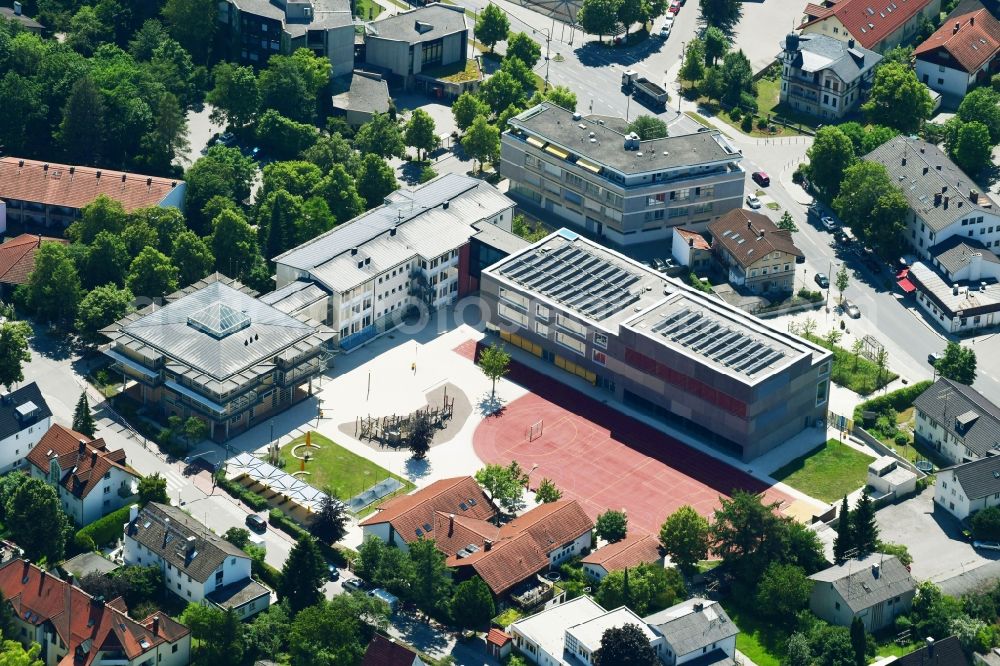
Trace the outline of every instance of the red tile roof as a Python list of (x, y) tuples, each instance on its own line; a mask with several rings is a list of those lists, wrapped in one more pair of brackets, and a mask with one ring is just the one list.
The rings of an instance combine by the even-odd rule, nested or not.
[(379, 511), (360, 523), (365, 526), (387, 523), (408, 543), (427, 533), (426, 526), (431, 526), (431, 538), (437, 538), (434, 528), (438, 512), (479, 520), (489, 520), (495, 517), (496, 513), (492, 503), (474, 479), (469, 476), (439, 480), (409, 495), (397, 497), (382, 505)]
[(418, 658), (416, 653), (405, 647), (379, 634), (375, 634), (369, 643), (360, 666), (412, 666), (416, 663), (422, 663)]
[(686, 242), (693, 248), (703, 250), (709, 250), (710, 246), (704, 237), (699, 233), (683, 228), (675, 228), (675, 232)]
[(781, 230), (765, 215), (743, 209), (732, 209), (709, 225), (708, 229), (713, 238), (713, 248), (717, 244), (725, 250), (742, 268), (748, 268), (772, 252), (778, 251), (797, 256), (803, 256), (802, 252), (796, 247), (789, 231)]
[(55, 423), (27, 455), (27, 460), (45, 475), (49, 474), (51, 459), (57, 458), (62, 475), (60, 484), (77, 498), (86, 497), (99, 483), (105, 474), (114, 467), (134, 476), (138, 476), (127, 464), (124, 450), (109, 451), (103, 439), (92, 440), (87, 436)]
[[(884, 40), (898, 30), (902, 29), (911, 18), (927, 7), (931, 0), (842, 0), (832, 6), (824, 8), (811, 3), (806, 6), (807, 21), (802, 26), (813, 24), (834, 15), (861, 46), (873, 50)], [(819, 13), (823, 9), (827, 9), (826, 13)]]
[(180, 182), (179, 180), (141, 175), (88, 167), (64, 165), (10, 157), (0, 158), (0, 199), (21, 200), (76, 209), (84, 207), (102, 194), (121, 202), (127, 211), (158, 205)]
[[(49, 623), (69, 649), (62, 662), (79, 666), (90, 666), (101, 651), (123, 651), (131, 661), (147, 653), (154, 653), (159, 645), (181, 639), (189, 633), (186, 627), (165, 619), (166, 615), (161, 612), (159, 629), (169, 628), (169, 637), (166, 631), (152, 632), (152, 619), (149, 628), (133, 620), (115, 606), (96, 601), (84, 591), (47, 573), (23, 560), (11, 560), (0, 567), (0, 591), (20, 620), (35, 626)], [(77, 649), (84, 650), (86, 645), (87, 649), (83, 660), (74, 660)]]
[(34, 254), (42, 242), (53, 242), (68, 244), (68, 240), (29, 234), (23, 234), (3, 243), (0, 247), (0, 283), (18, 285), (26, 283), (28, 278), (34, 267)]
[(487, 640), (488, 643), (502, 647), (512, 640), (512, 637), (508, 634), (501, 630), (496, 628), (491, 628), (488, 633)]
[(661, 559), (660, 547), (657, 539), (651, 535), (646, 535), (639, 537), (629, 537), (619, 542), (607, 545), (592, 552), (581, 560), (581, 563), (600, 566), (609, 572), (631, 568), (644, 563), (652, 563)]
[(951, 17), (931, 36), (914, 49), (914, 57), (926, 56), (940, 49), (949, 53), (954, 60), (968, 73), (975, 72), (995, 57), (1000, 48), (1000, 23), (988, 10), (984, 8), (957, 16)]

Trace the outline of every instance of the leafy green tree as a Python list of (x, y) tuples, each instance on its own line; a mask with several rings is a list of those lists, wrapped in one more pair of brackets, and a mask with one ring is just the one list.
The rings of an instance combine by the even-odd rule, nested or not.
[(130, 262), (130, 257), (124, 242), (119, 234), (101, 230), (97, 235), (90, 247), (86, 249), (83, 270), (81, 277), (84, 284), (89, 288), (93, 288), (99, 285), (110, 284), (120, 286), (124, 283), (125, 272)]
[(801, 568), (793, 565), (772, 563), (764, 572), (758, 584), (756, 600), (762, 613), (774, 618), (785, 618), (794, 616), (797, 612), (805, 608), (808, 603), (812, 588), (812, 583)]
[(82, 338), (92, 344), (98, 343), (102, 338), (100, 330), (114, 323), (130, 313), (133, 309), (134, 296), (128, 288), (119, 288), (112, 284), (106, 284), (95, 287), (82, 299), (77, 310), (75, 325)]
[(414, 578), (410, 582), (411, 599), (421, 608), (428, 610), (434, 609), (439, 610), (444, 608), (447, 600), (451, 598), (451, 575), (445, 563), (446, 559), (444, 554), (436, 548), (434, 540), (423, 538), (409, 544), (409, 558), (413, 565)]
[(183, 288), (209, 275), (216, 261), (207, 242), (192, 231), (184, 231), (176, 237), (171, 258), (178, 270), (178, 284)]
[(704, 76), (705, 72), (706, 50), (705, 52), (706, 42), (698, 38), (693, 38), (685, 47), (683, 63), (679, 72), (679, 78), (683, 81), (694, 83), (701, 80)]
[(828, 202), (839, 194), (841, 182), (844, 176), (844, 171), (856, 161), (854, 143), (837, 125), (827, 125), (817, 131), (813, 144), (807, 151), (809, 161), (808, 172), (810, 180), (820, 191)]
[(35, 561), (44, 558), (51, 564), (61, 561), (64, 555), (66, 540), (72, 528), (68, 518), (61, 508), (61, 504), (55, 489), (39, 478), (28, 478), (16, 488), (8, 499), (4, 510), (5, 524), (11, 536), (24, 551), (25, 555)]
[[(537, 90), (527, 104), (529, 107), (548, 101), (564, 109), (575, 112), (577, 104), (577, 95), (564, 85), (550, 87), (543, 93)], [(504, 127), (505, 123), (498, 123), (498, 127)]]
[(87, 397), (86, 391), (83, 391), (75, 406), (72, 422), (72, 429), (77, 432), (85, 435), (92, 439), (96, 430), (96, 426)]
[(265, 611), (257, 615), (245, 628), (247, 649), (257, 659), (276, 660), (281, 652), (286, 648), (291, 624), (286, 607), (281, 604), (271, 606)]
[(241, 662), (244, 649), (243, 634), (244, 628), (234, 610), (222, 611), (216, 607), (190, 603), (181, 616), (181, 623), (190, 628), (192, 638), (199, 640), (199, 656), (202, 663), (215, 664), (222, 666), (238, 666)]
[(850, 279), (846, 265), (841, 265), (835, 277), (835, 285), (839, 293), (839, 302), (843, 304), (843, 296), (844, 292), (849, 285)]
[(480, 368), (484, 375), (491, 380), (492, 384), (491, 389), (491, 400), (495, 399), (495, 389), (497, 380), (507, 375), (510, 369), (510, 365), (511, 357), (501, 345), (494, 343), (481, 351), (479, 359)]
[(163, 504), (167, 504), (169, 501), (167, 493), (167, 484), (166, 479), (157, 472), (153, 474), (144, 476), (139, 480), (138, 489), (139, 503), (143, 506), (151, 502), (155, 502)]
[(418, 160), (422, 160), (427, 152), (433, 150), (438, 146), (439, 140), (435, 132), (435, 124), (433, 118), (425, 111), (421, 109), (415, 109), (412, 114), (410, 119), (406, 126), (404, 139), (407, 146), (412, 146), (418, 150)]
[(184, 215), (176, 208), (147, 207), (135, 210), (129, 214), (126, 226), (137, 224), (141, 224), (149, 228), (154, 234), (154, 243), (157, 250), (170, 256), (173, 252), (175, 239), (187, 229)]
[(239, 212), (232, 210), (224, 210), (213, 222), (214, 230), (211, 239), (212, 252), (215, 257), (216, 270), (228, 276), (236, 277), (246, 275), (254, 266), (259, 256), (255, 232)]
[(599, 40), (603, 40), (603, 35), (612, 33), (618, 24), (618, 12), (623, 0), (584, 0), (577, 14), (577, 21), (588, 34), (598, 34)]
[(613, 627), (605, 630), (601, 639), (601, 647), (593, 653), (594, 666), (655, 666), (658, 662), (657, 656), (642, 628), (635, 624), (628, 623), (620, 627)]
[(248, 529), (237, 527), (231, 527), (224, 533), (223, 538), (224, 540), (241, 549), (245, 549), (250, 543), (251, 534)]
[(74, 321), (83, 292), (75, 264), (70, 256), (70, 250), (64, 245), (57, 243), (43, 243), (35, 253), (35, 266), (29, 277), (25, 292), (27, 304), (41, 322), (65, 323)]
[(901, 239), (905, 230), (905, 216), (908, 209), (905, 198), (892, 181), (883, 165), (875, 162), (860, 161), (845, 169), (839, 195), (833, 200), (833, 207), (842, 219), (858, 236), (861, 240), (871, 245), (880, 256), (887, 257), (896, 256), (901, 245)]
[(867, 638), (864, 624), (860, 617), (854, 616), (850, 629), (850, 636), (855, 658), (855, 666), (866, 666), (867, 662)]
[[(258, 86), (261, 110), (270, 108), (287, 118), (304, 123), (309, 123), (315, 120), (319, 93), (328, 83), (331, 66), (328, 60), (314, 56), (309, 50), (300, 48), (290, 56), (277, 55), (270, 58), (267, 67), (258, 74)], [(325, 82), (323, 63), (325, 63)]]
[(303, 202), (301, 197), (291, 194), (284, 190), (278, 190), (271, 193), (262, 203), (258, 211), (257, 226), (262, 251), (265, 257), (275, 257), (294, 246), (296, 238), (295, 224), (303, 217)]
[(493, 53), (496, 43), (507, 39), (510, 26), (507, 16), (501, 9), (491, 2), (477, 17), (474, 33), (476, 40), (485, 45), (490, 47), (490, 52)]
[(812, 653), (808, 638), (802, 632), (794, 632), (789, 637), (785, 649), (785, 656), (781, 662), (781, 666), (812, 666), (813, 662)]
[[(311, 195), (322, 180), (324, 171), (315, 164), (308, 161), (281, 161), (270, 163), (264, 167), (262, 181), (255, 200), (258, 206), (274, 192), (280, 190), (284, 190), (291, 194), (305, 198)], [(330, 164), (331, 169), (336, 162), (335, 162)]]
[(0, 382), (9, 392), (12, 385), (24, 380), (23, 369), (23, 363), (31, 360), (28, 341), (31, 331), (30, 327), (24, 322), (10, 320), (0, 323)]
[(737, 25), (742, 15), (742, 3), (738, 0), (699, 0), (700, 18), (710, 27), (718, 27), (727, 34)]
[(257, 113), (261, 102), (256, 75), (251, 67), (222, 62), (216, 65), (212, 72), (215, 86), (206, 94), (206, 101), (214, 107), (211, 116), (213, 122), (223, 122), (237, 129), (248, 125)]
[(926, 87), (917, 80), (915, 72), (907, 65), (896, 63), (889, 63), (878, 68), (875, 74), (868, 101), (862, 105), (862, 109), (867, 115), (869, 122), (889, 126), (905, 133), (915, 133), (929, 116), (932, 108), (932, 101)]
[(595, 529), (595, 533), (597, 537), (607, 541), (613, 543), (623, 540), (626, 536), (627, 530), (627, 515), (622, 511), (613, 510), (609, 509), (597, 517)]
[(405, 153), (405, 144), (399, 123), (388, 114), (380, 113), (374, 113), (371, 121), (361, 126), (355, 135), (354, 146), (361, 154), (374, 154), (384, 158), (394, 156), (402, 157)]
[(507, 38), (507, 52), (506, 57), (511, 58), (518, 58), (530, 68), (534, 68), (541, 56), (541, 46), (524, 32), (512, 33)]
[(849, 629), (845, 627), (824, 626), (812, 642), (813, 652), (816, 657), (815, 663), (819, 666), (855, 666), (855, 657)]
[[(385, 552), (388, 550), (389, 546), (384, 542), (376, 537), (368, 537), (358, 549), (358, 557), (354, 564), (354, 571), (363, 579), (369, 581), (374, 581), (380, 566)], [(2, 493), (0, 493), (0, 498), (2, 498)]]
[(207, 435), (208, 429), (206, 422), (195, 416), (191, 416), (184, 421), (182, 431), (189, 448), (192, 443), (200, 442)]
[(649, 564), (642, 564), (637, 567), (610, 572), (601, 582), (596, 594), (596, 600), (607, 609), (626, 605), (642, 616), (668, 607), (687, 597), (682, 577), (676, 569)]
[(671, 514), (662, 525), (659, 534), (660, 544), (673, 563), (686, 573), (692, 573), (699, 561), (707, 557), (709, 542), (709, 521), (699, 514), (690, 505), (684, 505)]
[[(519, 107), (527, 97), (525, 87), (510, 71), (501, 69), (484, 82), (480, 88), (479, 96), (489, 109), (506, 109), (512, 106)], [(475, 122), (474, 118), (473, 124), (466, 128), (467, 132), (471, 130)], [(504, 61), (507, 62), (521, 62), (516, 60)]]
[(711, 25), (707, 27), (704, 36), (704, 60), (706, 67), (715, 67), (719, 59), (723, 58), (729, 51), (730, 40), (719, 26)]
[(434, 427), (429, 418), (426, 414), (421, 413), (414, 416), (411, 421), (406, 438), (406, 444), (414, 459), (423, 460), (430, 449), (434, 434)]
[[(38, 643), (32, 642), (26, 650), (17, 640), (3, 640), (0, 646), (0, 666), (44, 666), (44, 662), (40, 658), (41, 647)], [(14, 635), (4, 630), (3, 636)]]
[(721, 67), (710, 67), (706, 69), (704, 77), (699, 85), (699, 90), (703, 95), (710, 100), (720, 100), (725, 90), (725, 84), (721, 70)]
[(988, 87), (980, 87), (970, 91), (963, 97), (956, 114), (963, 123), (980, 122), (989, 130), (989, 145), (995, 145), (1000, 142), (1000, 93)]
[(478, 630), (488, 625), (496, 611), (490, 590), (480, 577), (474, 577), (457, 585), (451, 601), (452, 616), (459, 625), (469, 629)]
[(792, 232), (797, 232), (798, 229), (790, 212), (786, 210), (783, 213), (777, 225), (780, 230)]
[(962, 123), (958, 131), (951, 155), (960, 168), (970, 174), (977, 175), (984, 171), (992, 165), (992, 144), (988, 127), (982, 123), (977, 121)]
[(305, 535), (298, 539), (285, 562), (277, 591), (282, 601), (287, 600), (291, 614), (296, 614), (308, 607), (317, 605), (322, 600), (322, 589), (327, 573), (327, 567), (317, 544), (313, 536)]
[(101, 43), (108, 42), (113, 36), (109, 27), (101, 21), (93, 7), (89, 6), (82, 6), (73, 16), (70, 23), (69, 32), (65, 43), (84, 56), (90, 57)]
[(640, 0), (622, 0), (618, 7), (617, 14), (618, 19), (625, 29), (625, 34), (628, 35), (631, 27), (634, 23), (640, 23), (645, 24), (649, 18), (649, 4)]
[(948, 341), (942, 357), (935, 364), (935, 368), (940, 376), (967, 385), (971, 385), (975, 382), (977, 370), (977, 360), (975, 351), (969, 347), (965, 347), (956, 342)]
[(327, 488), (309, 527), (311, 534), (324, 543), (334, 543), (341, 540), (346, 534), (349, 521), (346, 505), (338, 499), (333, 489)]
[(463, 131), (470, 127), (476, 118), (480, 116), (487, 117), (490, 115), (491, 109), (489, 105), (481, 100), (477, 95), (469, 92), (464, 92), (452, 103), (452, 112), (459, 129)]
[(476, 480), (489, 494), (492, 501), (498, 504), (501, 508), (509, 513), (514, 513), (523, 506), (522, 496), (524, 487), (528, 480), (526, 475), (516, 461), (512, 461), (507, 467), (497, 464), (489, 464), (475, 473)]
[(126, 281), (127, 288), (134, 294), (154, 298), (158, 298), (177, 290), (178, 284), (178, 270), (171, 262), (170, 258), (152, 247), (145, 247), (133, 261), (130, 266)]
[(535, 501), (539, 503), (551, 503), (562, 499), (562, 493), (551, 479), (547, 478), (543, 478), (536, 489), (535, 494)]
[(296, 157), (305, 150), (315, 144), (319, 137), (317, 130), (312, 124), (300, 122), (284, 117), (274, 109), (268, 109), (258, 118), (256, 126), (256, 135), (261, 148), (275, 159), (280, 160), (289, 160)]
[(667, 137), (668, 135), (667, 124), (662, 120), (654, 116), (646, 115), (638, 115), (627, 127), (627, 131), (637, 133), (641, 140), (648, 140)]
[(497, 159), (500, 151), (500, 134), (499, 129), (488, 124), (485, 117), (478, 116), (462, 138), (462, 147), (468, 154), (478, 161), (481, 169), (485, 162)]
[(294, 615), (288, 634), (289, 659), (297, 666), (335, 666), (360, 663), (373, 629), (385, 629), (388, 623), (388, 606), (377, 599), (361, 594), (343, 594), (309, 607)]
[[(0, 99), (4, 99), (5, 113), (0, 116), (0, 145), (4, 145), (7, 152), (14, 155), (27, 154), (39, 136), (47, 136), (50, 131), (48, 123), (49, 110), (45, 97), (45, 91), (40, 82), (31, 77), (23, 76), (15, 71), (7, 71), (0, 79)], [(4, 61), (4, 57), (0, 54), (0, 62)], [(0, 52), (5, 48), (0, 44)]]
[(760, 495), (738, 490), (729, 498), (720, 498), (720, 507), (716, 509), (710, 532), (712, 551), (721, 557), (726, 565), (737, 579), (748, 585), (759, 578), (768, 564), (779, 560), (784, 548), (783, 540), (784, 524), (776, 513), (776, 504), (764, 504)]
[[(313, 190), (311, 195), (321, 197), (327, 204), (329, 210), (337, 223), (344, 223), (365, 211), (365, 201), (359, 193), (355, 179), (351, 176), (343, 165), (335, 164), (320, 183)], [(359, 162), (358, 171), (362, 171)]]
[(134, 34), (128, 45), (128, 51), (136, 61), (151, 61), (153, 51), (166, 40), (171, 38), (161, 22), (156, 19), (147, 19)]
[(722, 102), (730, 107), (742, 106), (742, 100), (744, 93), (753, 94), (753, 72), (749, 60), (741, 50), (730, 52), (724, 56), (721, 69), (724, 87), (723, 91)]
[(217, 4), (212, 0), (166, 0), (162, 12), (168, 31), (192, 56), (199, 63), (207, 63), (216, 26)]
[(853, 543), (859, 558), (876, 551), (879, 531), (876, 522), (874, 504), (869, 496), (866, 488), (864, 488), (854, 510), (851, 514), (853, 535)]
[(368, 153), (363, 158), (360, 171), (357, 180), (357, 192), (365, 200), (367, 208), (373, 208), (383, 203), (386, 196), (398, 188), (398, 183), (393, 169), (382, 157), (373, 153)]
[(73, 86), (63, 108), (62, 119), (56, 137), (66, 160), (72, 164), (95, 165), (101, 162), (104, 134), (105, 107), (100, 91), (89, 76), (83, 76)]
[(184, 177), (187, 186), (185, 194), (185, 208), (191, 230), (200, 235), (206, 235), (212, 231), (210, 224), (215, 216), (206, 215), (205, 208), (214, 197), (221, 197), (236, 206), (237, 202), (242, 202), (250, 197), (250, 185), (256, 173), (256, 166), (252, 159), (243, 156), (238, 149), (216, 145), (211, 147), (206, 155), (198, 160), (189, 168)]
[(842, 502), (839, 514), (839, 520), (837, 528), (837, 533), (834, 541), (833, 548), (834, 560), (836, 564), (840, 564), (848, 559), (848, 553), (854, 549), (853, 528), (853, 522), (846, 494)]

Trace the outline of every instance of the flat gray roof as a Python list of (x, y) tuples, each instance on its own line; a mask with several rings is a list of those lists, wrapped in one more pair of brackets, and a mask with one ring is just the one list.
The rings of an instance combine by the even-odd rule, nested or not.
[(574, 120), (572, 112), (550, 103), (542, 103), (508, 120), (511, 130), (507, 131), (533, 136), (573, 155), (581, 157), (600, 166), (605, 166), (625, 174), (629, 174), (686, 167), (696, 174), (699, 167), (707, 169), (721, 162), (742, 160), (742, 156), (718, 130), (714, 130), (639, 142), (639, 150), (625, 150), (624, 145), (626, 136), (606, 123), (602, 124), (584, 119)]
[(437, 3), (397, 14), (368, 24), (367, 36), (388, 40), (406, 42), (411, 44), (435, 40), (454, 33), (466, 31), (468, 27), (463, 7), (445, 5)]

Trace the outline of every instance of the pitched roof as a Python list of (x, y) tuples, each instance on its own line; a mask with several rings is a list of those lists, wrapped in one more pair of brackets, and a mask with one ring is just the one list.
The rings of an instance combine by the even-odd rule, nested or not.
[(101, 194), (121, 202), (127, 212), (141, 208), (156, 206), (183, 181), (80, 166), (72, 166), (4, 156), (0, 161), (0, 199), (20, 200), (79, 209), (94, 201)]
[(609, 572), (631, 568), (643, 563), (652, 563), (662, 559), (658, 540), (650, 534), (641, 536), (630, 536), (616, 543), (609, 544), (593, 551), (581, 560), (581, 564), (590, 564), (600, 566)]
[(702, 234), (694, 231), (679, 227), (675, 227), (674, 232), (693, 248), (703, 250), (709, 250), (710, 246), (708, 242)]
[(349, 111), (356, 111), (370, 113), (388, 113), (391, 103), (387, 83), (380, 75), (356, 71), (352, 73), (348, 91), (332, 96), (333, 108)]
[(859, 612), (891, 598), (915, 590), (916, 582), (898, 559), (894, 556), (877, 553), (872, 553), (864, 558), (851, 560), (843, 564), (833, 566), (808, 577), (815, 583), (830, 583), (845, 604), (855, 613)]
[(416, 653), (404, 646), (386, 637), (375, 633), (368, 645), (360, 666), (418, 666), (423, 664)]
[(968, 499), (972, 501), (1000, 492), (1000, 456), (987, 456), (976, 460), (946, 468), (945, 469), (953, 472), (955, 478), (960, 484)]
[[(834, 15), (855, 39), (859, 43), (865, 48), (872, 49), (895, 32), (904, 28), (908, 21), (924, 9), (932, 0), (841, 0), (828, 9), (826, 13), (818, 15), (804, 23), (803, 27), (813, 24)], [(817, 7), (810, 4), (807, 8), (807, 16), (809, 9)]]
[(767, 216), (743, 209), (732, 209), (707, 227), (713, 238), (713, 246), (717, 243), (728, 252), (741, 267), (747, 268), (772, 252), (777, 251), (803, 257), (802, 251), (797, 248), (791, 238), (791, 232), (780, 230)]
[(916, 59), (926, 59), (939, 49), (947, 52), (956, 63), (966, 72), (973, 73), (994, 58), (1000, 49), (1000, 23), (985, 7), (960, 15), (948, 17), (937, 31), (915, 48), (913, 54)]
[(110, 451), (102, 438), (92, 440), (87, 436), (55, 423), (49, 429), (27, 456), (28, 462), (40, 470), (43, 475), (48, 476), (52, 460), (57, 460), (61, 474), (60, 485), (77, 498), (84, 498), (97, 487), (106, 473), (116, 468), (138, 479), (138, 474), (126, 464), (126, 455), (123, 449)]
[(5, 18), (12, 21), (16, 21), (22, 24), (25, 28), (42, 30), (44, 26), (36, 20), (25, 15), (16, 13), (14, 9), (9, 7), (0, 7), (0, 17)]
[(5, 439), (53, 415), (39, 389), (34, 381), (12, 392), (0, 397), (0, 440)]
[[(141, 623), (130, 619), (124, 609), (123, 601), (115, 600), (115, 604), (97, 601), (81, 589), (67, 583), (23, 560), (11, 560), (0, 566), (0, 590), (20, 620), (36, 626), (49, 623), (68, 648), (68, 656), (76, 654), (78, 648), (85, 656), (84, 660), (72, 662), (80, 666), (90, 666), (102, 651), (120, 651), (125, 653), (130, 661), (148, 653), (154, 654), (161, 644), (174, 642), (188, 635), (190, 630), (168, 619), (165, 613), (153, 614)], [(156, 633), (152, 630), (154, 617), (159, 617)]]
[(496, 513), (492, 503), (473, 477), (465, 476), (439, 480), (409, 495), (400, 496), (383, 504), (376, 513), (361, 522), (361, 526), (389, 523), (404, 540), (409, 543), (431, 532), (431, 537), (436, 539), (438, 535), (434, 532), (437, 512), (479, 520), (489, 520), (495, 517)]
[(221, 567), (227, 557), (249, 558), (246, 553), (232, 544), (211, 532), (201, 523), (179, 509), (165, 504), (150, 502), (139, 513), (136, 518), (128, 524), (126, 533), (153, 553), (202, 584)]
[(971, 263), (974, 256), (978, 254), (984, 262), (1000, 264), (1000, 258), (978, 240), (954, 234), (944, 241), (930, 248), (929, 252), (933, 260), (945, 271), (950, 274), (955, 273)]
[(646, 617), (644, 621), (653, 626), (662, 634), (678, 656), (682, 656), (724, 640), (739, 633), (739, 629), (718, 602), (700, 598), (692, 598)]
[(42, 242), (55, 242), (68, 245), (68, 240), (31, 234), (22, 234), (3, 243), (0, 247), (0, 283), (18, 285), (26, 283), (28, 278), (34, 267), (34, 256)]
[(900, 657), (891, 662), (892, 666), (970, 666), (971, 662), (966, 655), (958, 638), (953, 636), (938, 640), (927, 639), (927, 644), (920, 648)]
[[(966, 447), (979, 457), (985, 457), (992, 451), (1000, 450), (1000, 408), (972, 387), (944, 378), (940, 378), (914, 400), (914, 407), (926, 416), (942, 426), (952, 436), (958, 435)], [(958, 423), (959, 417), (971, 412), (977, 416), (973, 422)]]
[(486, 638), (487, 643), (502, 647), (512, 640), (512, 637), (503, 630), (493, 627), (491, 627)]
[[(828, 70), (833, 72), (844, 82), (849, 85), (875, 67), (882, 59), (881, 55), (857, 45), (852, 47), (847, 43), (826, 35), (811, 33), (796, 36), (796, 49), (792, 63), (802, 71), (815, 73)], [(787, 39), (781, 47), (787, 51)]]
[(367, 37), (406, 42), (412, 44), (439, 39), (448, 35), (467, 30), (468, 26), (462, 8), (435, 3), (400, 13), (367, 24)]

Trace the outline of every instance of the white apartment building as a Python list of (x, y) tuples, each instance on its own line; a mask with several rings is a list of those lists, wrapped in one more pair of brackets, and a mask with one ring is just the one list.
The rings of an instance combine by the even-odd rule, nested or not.
[(28, 454), (50, 427), (52, 415), (36, 383), (32, 382), (14, 391), (0, 397), (0, 474), (4, 474), (23, 465)]

